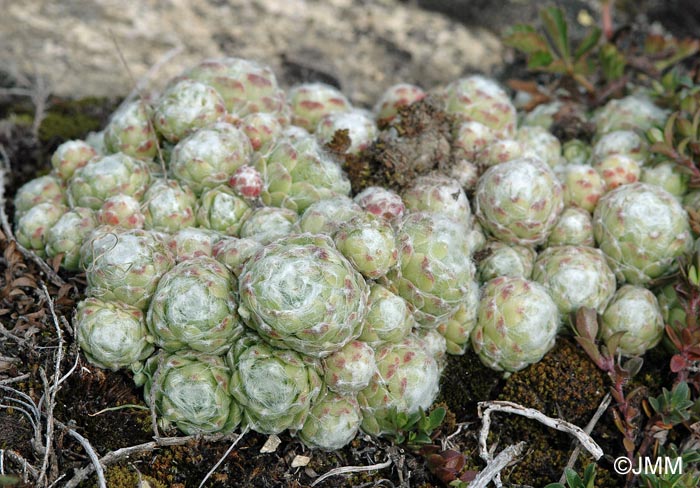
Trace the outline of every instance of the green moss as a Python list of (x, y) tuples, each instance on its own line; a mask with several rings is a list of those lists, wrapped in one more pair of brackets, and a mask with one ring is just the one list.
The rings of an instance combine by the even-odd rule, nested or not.
[[(126, 466), (116, 465), (118, 466), (109, 467), (105, 473), (105, 480), (107, 485), (111, 488), (129, 488), (140, 487), (138, 488), (149, 486), (149, 488), (166, 488), (166, 485), (149, 476), (141, 474), (134, 469)], [(143, 483), (140, 486), (139, 482)], [(95, 483), (93, 486), (97, 486)]]
[[(577, 345), (569, 340), (562, 338), (552, 350), (540, 362), (513, 374), (507, 379), (498, 398), (514, 402), (537, 410), (551, 417), (561, 418), (579, 426), (585, 426), (596, 411), (602, 398), (608, 390), (606, 378)], [(533, 486), (542, 486), (558, 480), (570, 456), (572, 441), (571, 437), (548, 428), (535, 421), (522, 417), (496, 414), (491, 442), (507, 445), (527, 441), (527, 455), (503, 478), (512, 483)]]
[(41, 143), (50, 146), (54, 146), (67, 140), (84, 138), (89, 132), (102, 130), (107, 121), (109, 116), (117, 106), (115, 99), (89, 97), (76, 100), (53, 100), (45, 116), (39, 129), (39, 138)]

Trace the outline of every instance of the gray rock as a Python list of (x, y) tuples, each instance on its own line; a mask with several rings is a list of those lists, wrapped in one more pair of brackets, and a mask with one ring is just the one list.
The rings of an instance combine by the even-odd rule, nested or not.
[(0, 21), (0, 70), (44, 77), (54, 94), (75, 97), (93, 95), (125, 95), (132, 90), (134, 83), (120, 59), (117, 44), (134, 78), (140, 80), (168, 54), (179, 48), (178, 54), (161, 65), (153, 77), (151, 86), (158, 90), (170, 77), (205, 58), (229, 55), (259, 60), (272, 66), (284, 86), (307, 80), (319, 80), (337, 84), (356, 104), (371, 105), (387, 86), (400, 81), (416, 83), (426, 88), (445, 83), (466, 73), (481, 72), (490, 73), (501, 61), (503, 49), (496, 35), (479, 27), (467, 27), (438, 13), (427, 12), (414, 5), (407, 5), (397, 0), (103, 0), (26, 0), (22, 2), (3, 0)]

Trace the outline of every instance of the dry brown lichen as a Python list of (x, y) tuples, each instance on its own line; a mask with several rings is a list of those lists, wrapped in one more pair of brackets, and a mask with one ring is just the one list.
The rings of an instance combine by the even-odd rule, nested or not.
[(346, 157), (345, 168), (352, 183), (353, 191), (357, 193), (369, 186), (382, 186), (400, 191), (412, 182), (415, 177), (436, 170), (446, 170), (452, 163), (451, 148), (453, 119), (442, 110), (440, 101), (429, 96), (399, 111), (399, 117), (381, 132), (376, 141), (366, 150), (359, 155)]

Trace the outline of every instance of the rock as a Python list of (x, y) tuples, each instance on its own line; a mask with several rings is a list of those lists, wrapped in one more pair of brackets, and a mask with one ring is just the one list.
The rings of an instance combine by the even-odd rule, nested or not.
[[(5, 2), (0, 23), (0, 67), (11, 74), (42, 76), (54, 94), (75, 97), (113, 95), (127, 95), (135, 85), (128, 72), (137, 80), (142, 79), (154, 65), (179, 48), (178, 54), (159, 67), (152, 85), (159, 89), (167, 79), (204, 58), (229, 55), (256, 59), (271, 65), (284, 86), (307, 80), (325, 81), (339, 86), (356, 104), (371, 105), (387, 86), (400, 81), (415, 83), (427, 88), (448, 82), (466, 73), (491, 72), (501, 61), (503, 49), (496, 35), (479, 27), (467, 27), (438, 13), (428, 12), (396, 0), (378, 0), (371, 2), (359, 0), (124, 0), (69, 0), (58, 2), (47, 0), (26, 0), (22, 2)], [(130, 70), (120, 60), (120, 50)]]

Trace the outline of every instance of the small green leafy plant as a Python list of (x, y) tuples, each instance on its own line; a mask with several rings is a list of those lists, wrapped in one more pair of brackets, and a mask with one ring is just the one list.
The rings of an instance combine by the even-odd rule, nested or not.
[(587, 465), (585, 469), (582, 477), (571, 468), (566, 468), (565, 471), (566, 485), (559, 483), (552, 483), (545, 486), (545, 488), (595, 488), (596, 465), (592, 463)]
[(393, 411), (390, 415), (390, 421), (393, 428), (396, 433), (393, 438), (394, 442), (398, 444), (405, 444), (409, 447), (417, 450), (422, 446), (431, 444), (433, 442), (432, 435), (436, 429), (440, 426), (446, 415), (446, 409), (442, 407), (436, 407), (428, 414), (422, 410), (411, 414)]
[(554, 7), (541, 9), (540, 14), (544, 28), (544, 32), (538, 32), (533, 26), (520, 24), (512, 27), (505, 33), (504, 42), (526, 54), (529, 70), (547, 72), (570, 77), (591, 92), (596, 91), (594, 86), (587, 77), (593, 72), (593, 64), (589, 57), (598, 43), (601, 36), (601, 30), (597, 27), (592, 29), (584, 39), (573, 49), (571, 40), (569, 36), (567, 23), (561, 9)]

